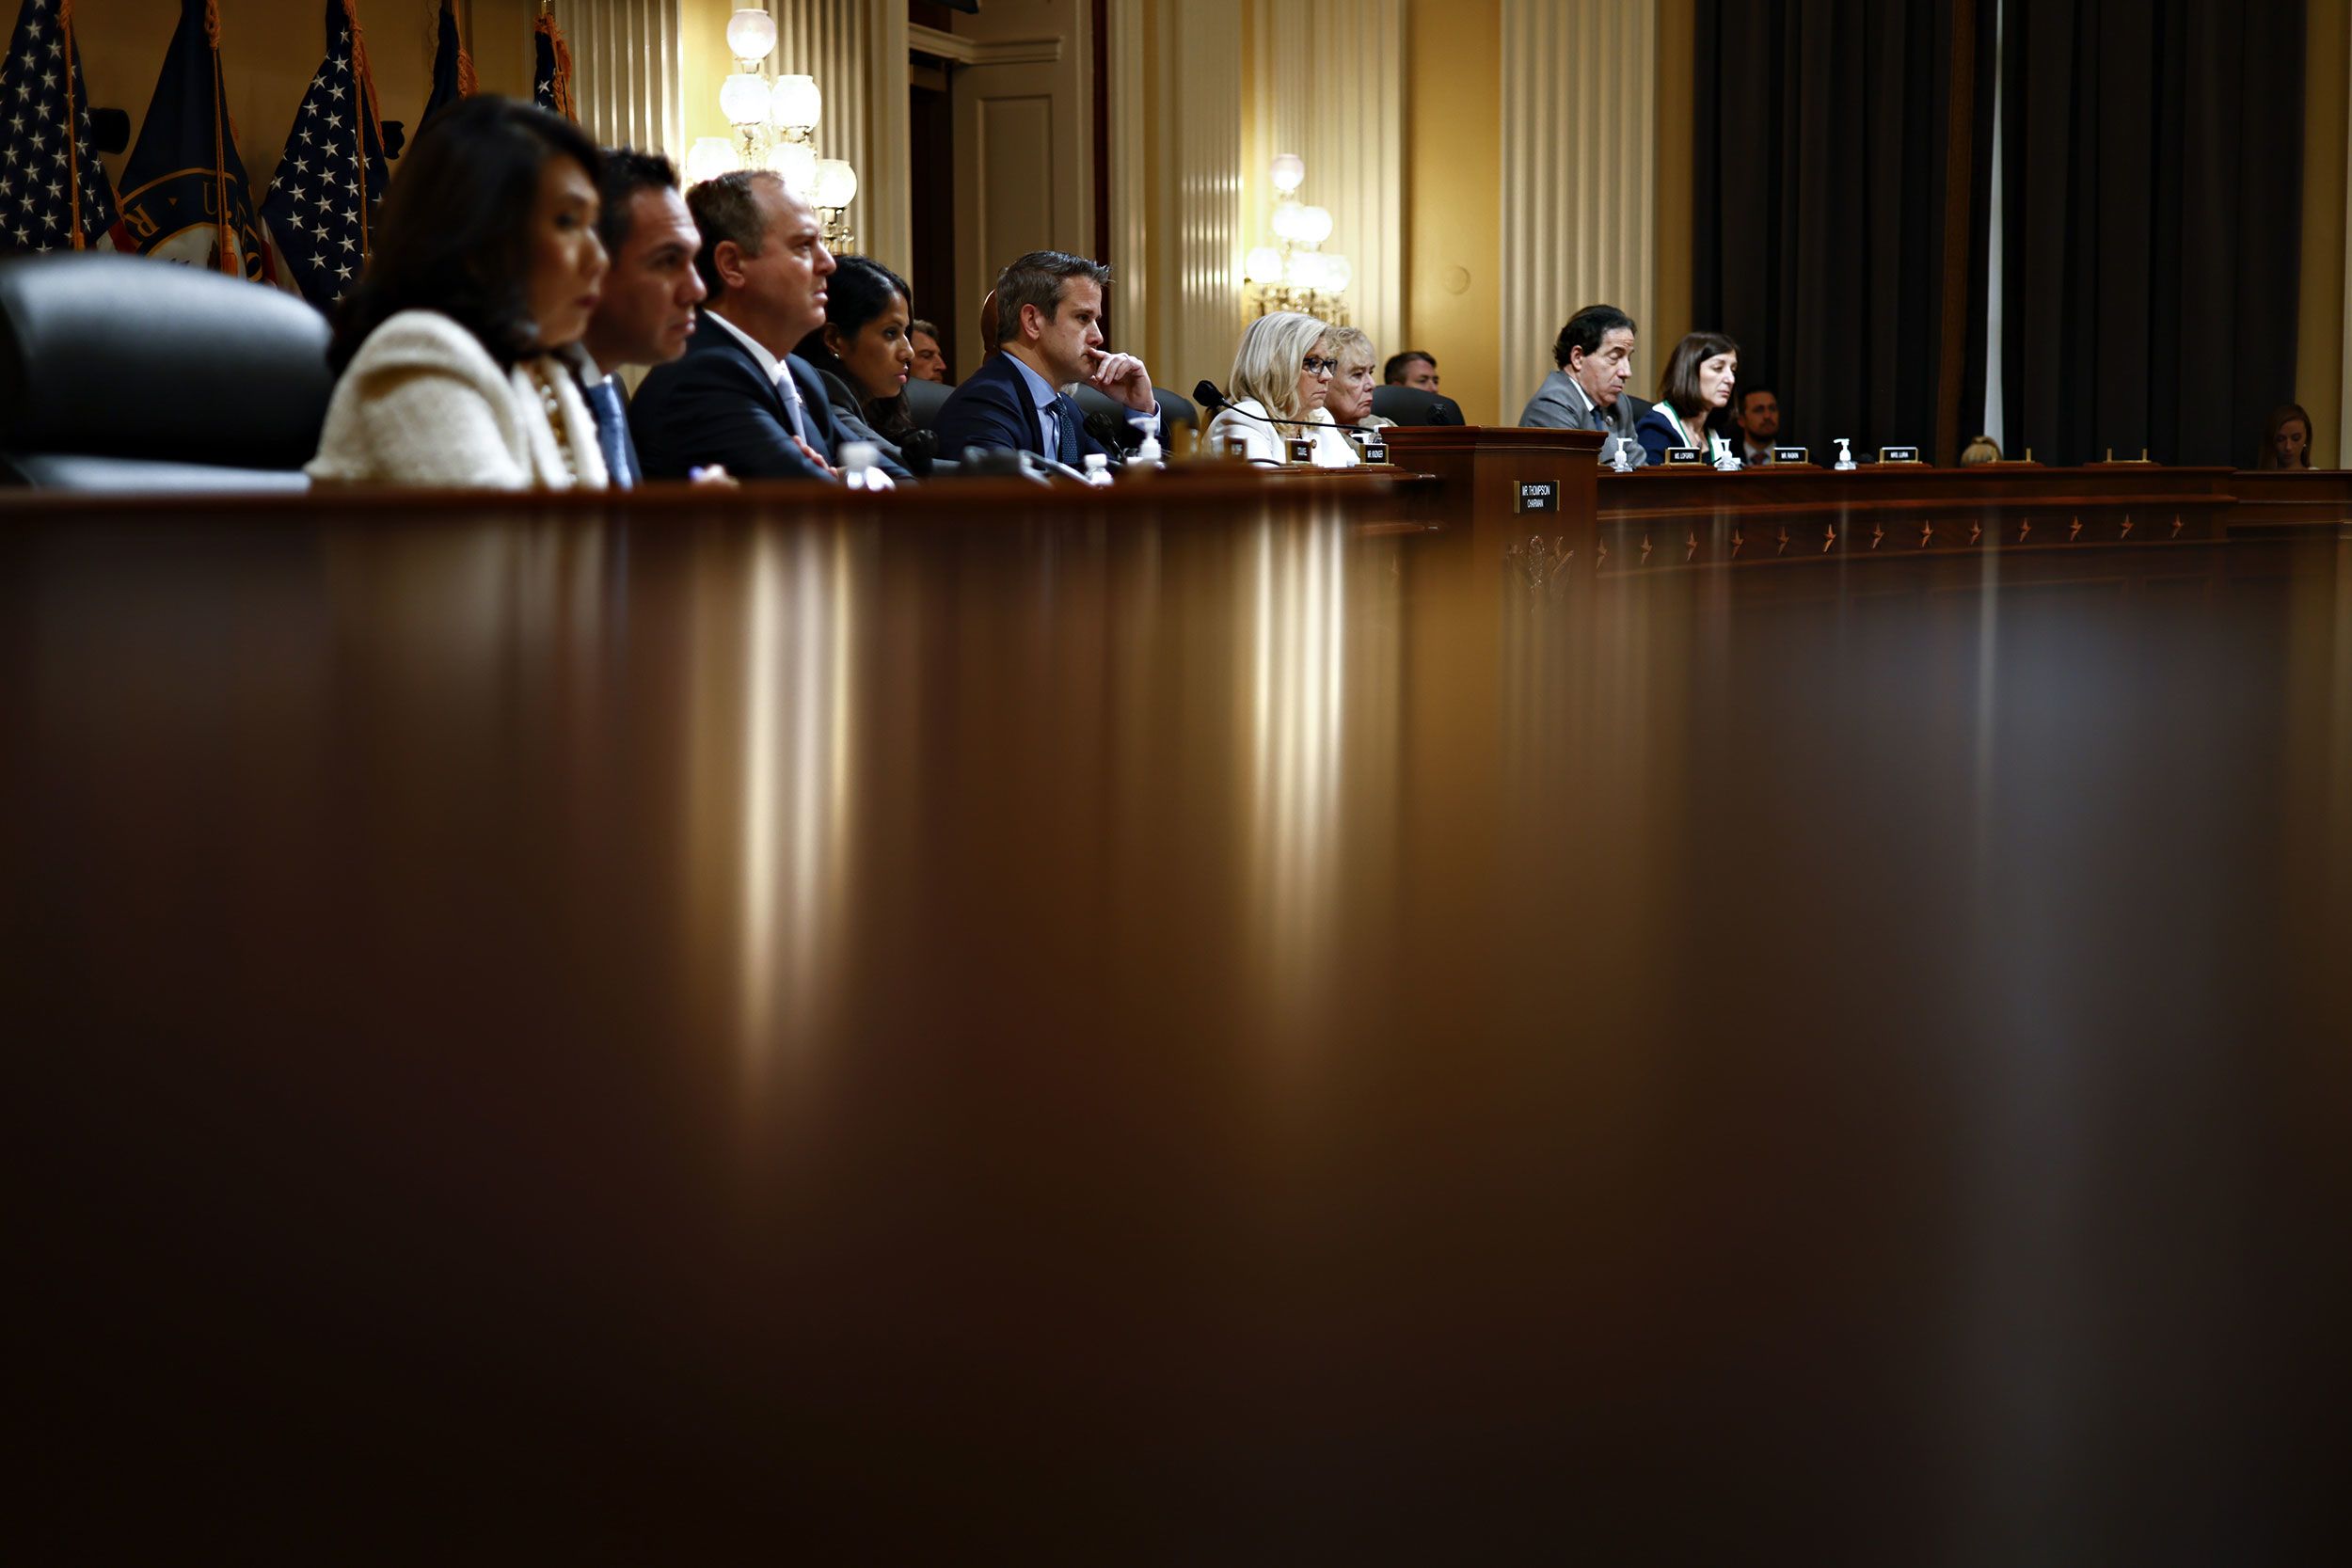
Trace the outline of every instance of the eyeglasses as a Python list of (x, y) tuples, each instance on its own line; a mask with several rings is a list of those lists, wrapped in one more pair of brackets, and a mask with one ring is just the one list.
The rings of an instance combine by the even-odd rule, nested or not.
[(1336, 357), (1310, 356), (1302, 359), (1302, 372), (1309, 374), (1323, 374), (1335, 373), (1341, 363)]

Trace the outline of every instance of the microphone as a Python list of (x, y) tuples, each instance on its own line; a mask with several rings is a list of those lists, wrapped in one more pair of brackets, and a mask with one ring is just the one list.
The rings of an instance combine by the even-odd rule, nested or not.
[(1194, 400), (1211, 410), (1228, 409), (1244, 418), (1255, 419), (1270, 425), (1293, 425), (1311, 430), (1333, 429), (1340, 430), (1361, 429), (1356, 426), (1340, 426), (1336, 422), (1280, 419), (1241, 408), (1224, 396), (1211, 380), (1203, 379), (1194, 388)]

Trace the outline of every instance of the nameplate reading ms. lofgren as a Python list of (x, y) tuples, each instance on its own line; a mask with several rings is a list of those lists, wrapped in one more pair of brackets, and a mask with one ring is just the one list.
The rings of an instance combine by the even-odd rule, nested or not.
[(1665, 449), (1665, 459), (1668, 465), (1700, 465), (1706, 460), (1701, 448), (1683, 446)]

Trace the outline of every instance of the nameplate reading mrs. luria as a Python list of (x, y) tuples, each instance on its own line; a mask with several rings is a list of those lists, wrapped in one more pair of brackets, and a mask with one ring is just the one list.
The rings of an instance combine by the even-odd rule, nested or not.
[(1883, 446), (1879, 451), (1878, 461), (1883, 464), (1900, 463), (1917, 463), (1921, 461), (1920, 449), (1915, 445)]
[(1557, 513), (1557, 482), (1520, 482), (1517, 484), (1514, 507), (1515, 513)]

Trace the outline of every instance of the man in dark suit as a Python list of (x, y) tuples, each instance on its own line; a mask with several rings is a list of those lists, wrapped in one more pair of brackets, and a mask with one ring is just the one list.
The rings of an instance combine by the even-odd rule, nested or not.
[(1107, 266), (1057, 251), (1037, 251), (1018, 259), (1000, 274), (996, 285), (998, 351), (950, 393), (935, 422), (941, 456), (959, 457), (968, 449), (1009, 449), (1028, 451), (1074, 467), (1089, 453), (1115, 454), (1087, 428), (1081, 408), (1058, 388), (1083, 381), (1125, 406), (1130, 428), (1120, 449), (1126, 451), (1158, 429), (1157, 408), (1148, 370), (1135, 356), (1104, 352), (1100, 322)]
[(1634, 320), (1611, 305), (1592, 305), (1580, 309), (1563, 327), (1553, 345), (1556, 370), (1545, 379), (1523, 412), (1519, 425), (1598, 431), (1605, 436), (1603, 459), (1613, 458), (1621, 443), (1630, 463), (1637, 466), (1646, 459), (1633, 432), (1651, 404), (1624, 392), (1635, 349), (1636, 334)]
[(662, 364), (683, 355), (707, 290), (694, 266), (701, 242), (668, 158), (624, 148), (604, 150), (599, 234), (612, 263), (583, 340), (559, 352), (578, 378), (596, 421), (598, 439), (613, 486), (629, 487), (643, 475), (643, 466), (630, 438), (626, 404), (612, 373), (627, 366)]
[[(694, 186), (686, 201), (702, 241), (694, 261), (709, 294), (681, 357), (652, 369), (630, 404), (630, 427), (647, 478), (691, 478), (697, 470), (719, 464), (738, 479), (836, 479), (843, 437), (815, 369), (790, 355), (791, 348), (824, 321), (825, 280), (836, 268), (814, 212), (770, 170), (735, 171)], [(899, 478), (908, 471), (886, 459), (880, 466)]]

